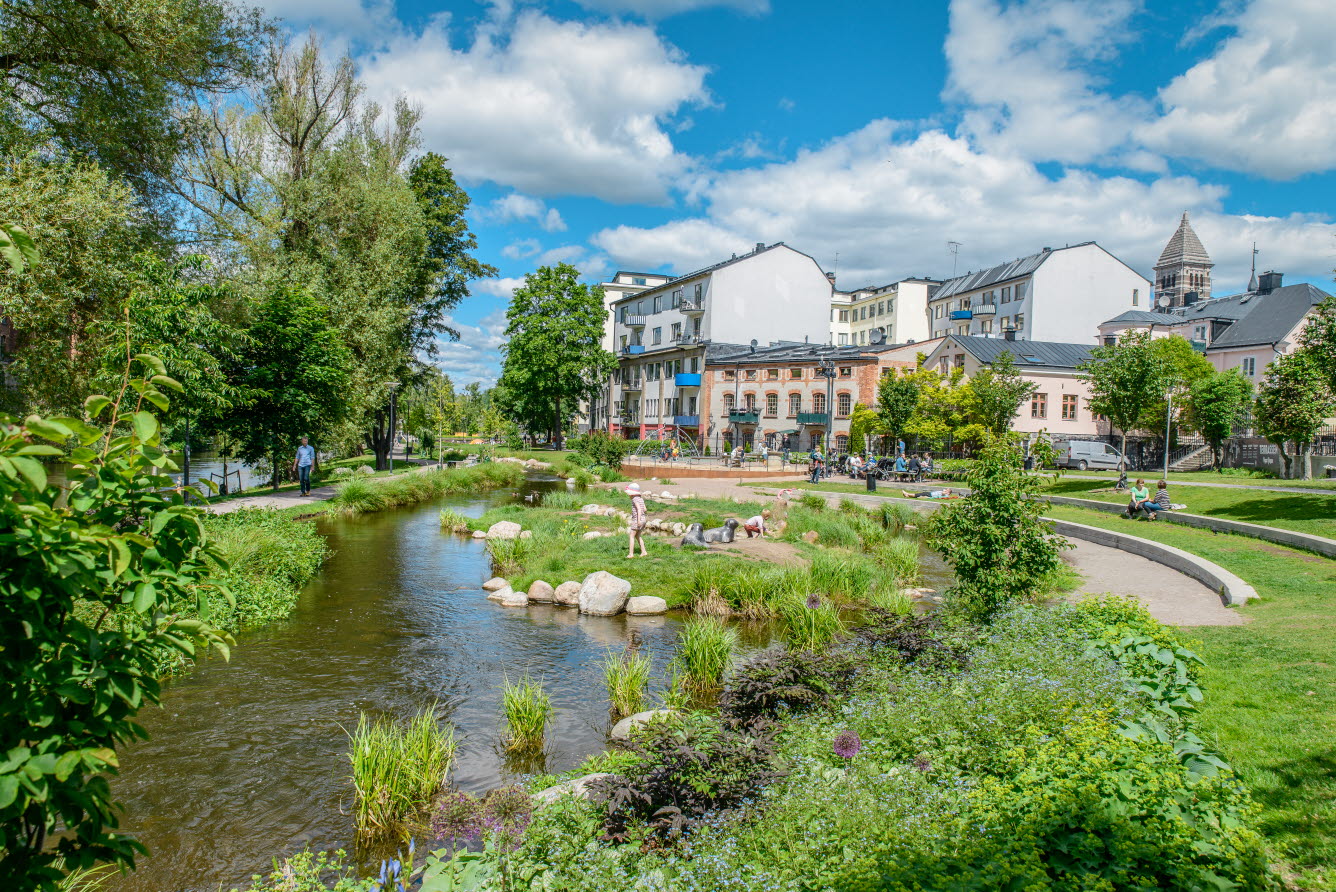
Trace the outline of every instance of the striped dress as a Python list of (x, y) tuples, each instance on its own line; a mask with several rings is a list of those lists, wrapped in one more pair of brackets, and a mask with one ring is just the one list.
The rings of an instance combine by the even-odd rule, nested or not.
[(647, 522), (647, 510), (643, 495), (637, 494), (631, 497), (632, 510), (631, 513), (631, 528), (637, 530), (643, 530)]

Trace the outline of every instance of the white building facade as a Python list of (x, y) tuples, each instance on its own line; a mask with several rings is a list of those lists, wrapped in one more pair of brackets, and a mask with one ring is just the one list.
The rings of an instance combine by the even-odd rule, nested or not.
[(933, 279), (913, 278), (873, 288), (838, 294), (832, 309), (831, 343), (836, 346), (876, 346), (924, 341), (930, 337), (928, 306), (930, 296), (942, 283)]

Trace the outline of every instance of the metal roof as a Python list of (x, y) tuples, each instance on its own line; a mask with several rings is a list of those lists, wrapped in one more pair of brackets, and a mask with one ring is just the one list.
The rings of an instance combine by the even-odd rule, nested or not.
[(1179, 265), (1185, 263), (1212, 265), (1209, 257), (1203, 244), (1189, 223), (1188, 213), (1185, 211), (1182, 216), (1179, 227), (1166, 245), (1156, 264), (1156, 268)]
[[(1306, 283), (1283, 286), (1266, 294), (1244, 295), (1238, 296), (1242, 307), (1251, 307), (1248, 313), (1233, 324), (1210, 344), (1210, 349), (1242, 347), (1260, 345), (1272, 345), (1284, 339), (1314, 307), (1328, 297), (1326, 293)], [(1205, 303), (1216, 303), (1212, 300)]]
[(1094, 244), (1093, 242), (1084, 242), (1077, 245), (1070, 245), (1060, 249), (1048, 249), (995, 266), (950, 279), (943, 283), (931, 296), (933, 300), (949, 297), (1029, 275), (1039, 268), (1046, 259), (1057, 250), (1062, 250)]
[(937, 351), (948, 349), (952, 341), (984, 364), (992, 364), (1004, 353), (1011, 353), (1016, 367), (1074, 369), (1091, 358), (1094, 345), (1019, 340), (1013, 341), (1002, 339), (952, 335)]
[(797, 362), (818, 362), (825, 358), (834, 361), (875, 360), (875, 354), (855, 346), (837, 346), (797, 342), (783, 342), (770, 346), (756, 346), (755, 351), (748, 345), (724, 344), (708, 344), (706, 350), (706, 365), (755, 364), (761, 365), (790, 364)]
[(1168, 313), (1139, 310), (1129, 310), (1109, 320), (1105, 324), (1125, 322), (1134, 323), (1146, 323), (1170, 325), (1176, 325), (1185, 321), (1182, 317)]

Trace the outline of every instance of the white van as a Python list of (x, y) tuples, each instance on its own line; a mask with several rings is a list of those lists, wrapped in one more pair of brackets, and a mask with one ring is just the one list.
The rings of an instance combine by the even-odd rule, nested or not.
[(1075, 469), (1083, 471), (1094, 469), (1107, 469), (1116, 470), (1123, 461), (1123, 456), (1117, 448), (1101, 442), (1084, 440), (1056, 441), (1054, 445), (1056, 450), (1055, 467), (1062, 469)]

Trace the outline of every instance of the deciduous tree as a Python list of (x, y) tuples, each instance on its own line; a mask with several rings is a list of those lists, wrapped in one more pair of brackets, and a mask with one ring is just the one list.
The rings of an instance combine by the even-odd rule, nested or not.
[(1125, 456), (1127, 432), (1135, 428), (1148, 406), (1163, 398), (1166, 391), (1169, 375), (1163, 356), (1152, 348), (1149, 333), (1128, 331), (1114, 345), (1097, 347), (1092, 352), (1092, 359), (1083, 365), (1078, 377), (1090, 385), (1089, 407), (1093, 413), (1106, 416), (1121, 433), (1121, 451)]
[(1218, 469), (1220, 465), (1222, 444), (1233, 432), (1234, 428), (1246, 418), (1252, 395), (1252, 383), (1235, 368), (1224, 372), (1214, 373), (1195, 382), (1190, 387), (1185, 417), (1188, 424), (1199, 432), (1212, 449), (1213, 465)]
[(1019, 408), (1036, 390), (1036, 385), (1024, 379), (1016, 369), (1013, 355), (1005, 350), (991, 365), (983, 368), (969, 379), (969, 393), (968, 410), (973, 419), (988, 433), (1001, 434), (1009, 430)]
[(1312, 441), (1328, 416), (1336, 409), (1336, 401), (1317, 360), (1306, 348), (1290, 354), (1280, 356), (1267, 366), (1266, 376), (1258, 390), (1254, 415), (1258, 431), (1279, 448), (1285, 467), (1286, 477), (1292, 477), (1291, 457), (1286, 449), (1286, 444), (1291, 441), (1300, 460), (1303, 479), (1311, 478), (1311, 469), (1307, 457)]

